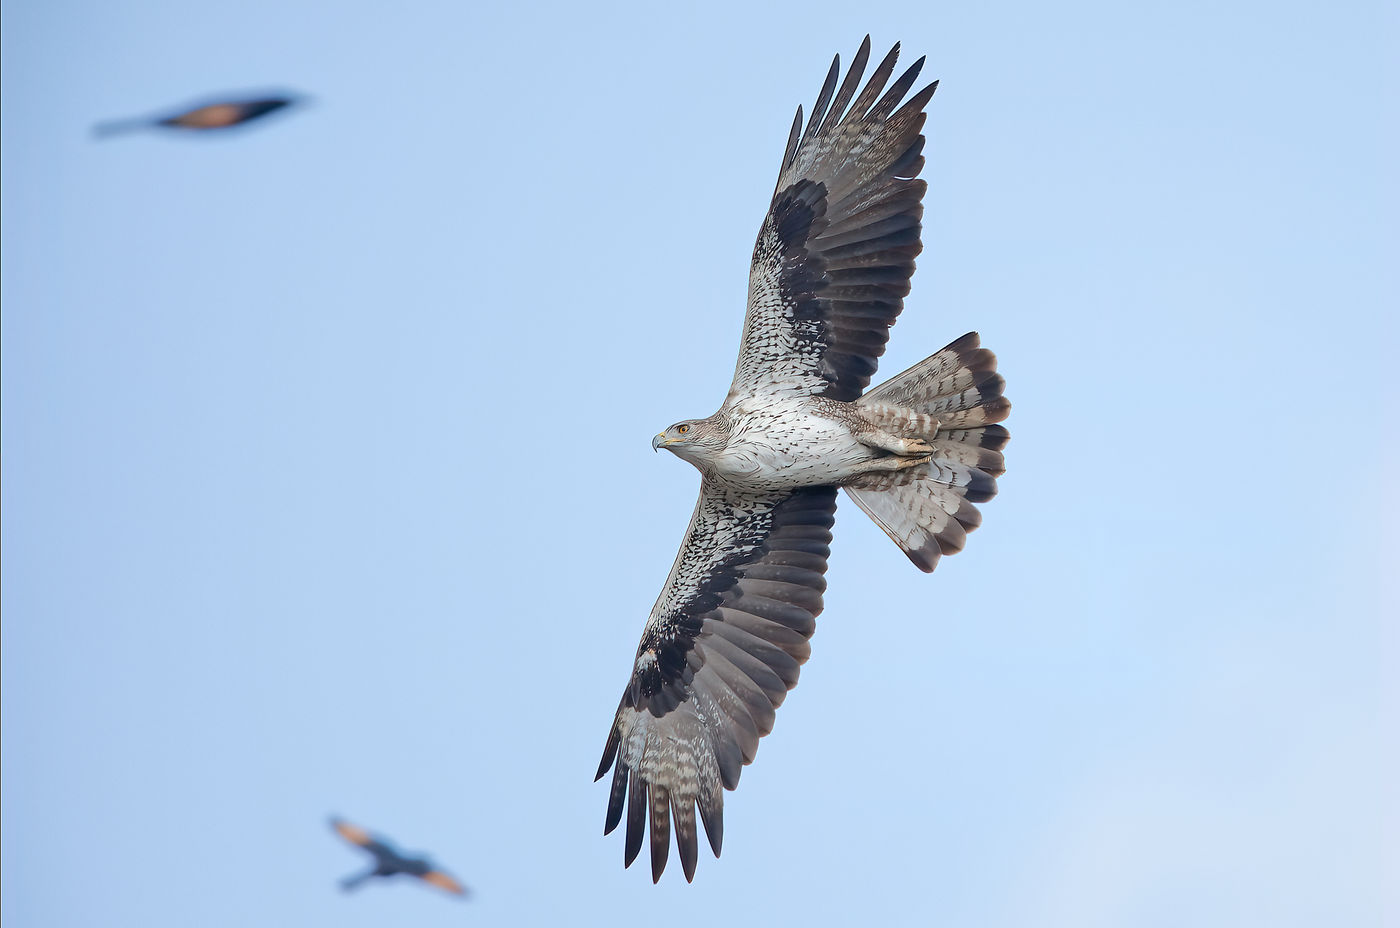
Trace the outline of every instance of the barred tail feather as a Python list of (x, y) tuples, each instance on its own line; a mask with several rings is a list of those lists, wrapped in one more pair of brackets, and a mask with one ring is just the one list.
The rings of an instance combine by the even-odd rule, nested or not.
[(1006, 383), (996, 371), (996, 356), (981, 346), (977, 332), (971, 332), (954, 341), (933, 355), (864, 394), (855, 402), (859, 405), (887, 405), (907, 408), (939, 418), (943, 430), (979, 427), (999, 422), (1009, 414), (1010, 404), (1001, 393)]
[(965, 546), (967, 534), (980, 524), (980, 511), (957, 490), (924, 478), (905, 485), (881, 490), (846, 488), (849, 495), (906, 554), (913, 563), (925, 572), (932, 572), (942, 554), (954, 554)]
[(865, 479), (845, 488), (851, 497), (922, 571), (931, 572), (942, 555), (955, 553), (965, 546), (967, 533), (980, 526), (981, 515), (974, 503), (990, 499), (996, 494), (996, 478), (1006, 471), (1002, 452), (1010, 434), (999, 422), (1009, 414), (1010, 404), (1003, 394), (1004, 380), (996, 371), (996, 355), (981, 346), (976, 332), (963, 336), (930, 357), (865, 394), (856, 402), (861, 405), (901, 407), (937, 419), (941, 426), (932, 442), (933, 455), (929, 463), (882, 478)]

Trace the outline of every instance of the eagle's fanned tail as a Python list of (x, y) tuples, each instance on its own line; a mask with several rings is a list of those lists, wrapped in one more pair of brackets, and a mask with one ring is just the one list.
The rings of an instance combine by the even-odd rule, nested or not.
[(927, 443), (934, 449), (929, 463), (888, 476), (880, 475), (845, 487), (848, 494), (922, 571), (932, 572), (941, 555), (955, 553), (964, 547), (967, 533), (981, 525), (981, 515), (974, 503), (987, 501), (996, 495), (996, 480), (1005, 470), (1002, 451), (1010, 435), (999, 423), (1009, 415), (1010, 404), (1003, 394), (1004, 380), (996, 371), (996, 355), (981, 346), (976, 332), (963, 336), (930, 357), (868, 392), (855, 405), (868, 408), (891, 407), (927, 415), (941, 423), (936, 436)]

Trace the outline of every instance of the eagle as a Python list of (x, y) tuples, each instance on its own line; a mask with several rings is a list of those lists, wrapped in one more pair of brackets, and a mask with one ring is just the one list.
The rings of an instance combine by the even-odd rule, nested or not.
[(958, 552), (981, 520), (976, 504), (994, 497), (1009, 433), (999, 424), (1011, 409), (993, 356), (971, 332), (883, 384), (865, 392), (907, 294), (921, 245), (925, 111), (937, 81), (908, 96), (925, 61), (922, 57), (886, 88), (899, 57), (897, 43), (860, 88), (871, 49), (867, 35), (842, 81), (839, 56), (835, 57), (805, 127), (800, 106), (791, 128), (774, 193), (753, 248), (744, 328), (734, 377), (721, 408), (707, 418), (676, 421), (651, 441), (697, 467), (702, 477), (699, 499), (669, 576), (648, 618), (595, 779), (613, 770), (604, 834), (612, 833), (626, 813), (625, 866), (637, 859), (649, 825), (652, 879), (658, 881), (667, 863), (672, 823), (685, 878), (692, 881), (697, 863), (697, 808), (712, 850), (719, 857), (723, 833), (723, 789), (733, 790), (805, 662), (821, 605), (838, 488), (845, 491), (922, 571), (932, 571), (942, 555)]

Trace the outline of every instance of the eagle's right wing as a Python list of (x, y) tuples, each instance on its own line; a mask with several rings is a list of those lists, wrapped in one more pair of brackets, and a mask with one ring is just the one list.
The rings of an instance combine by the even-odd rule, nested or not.
[(697, 860), (696, 805), (714, 853), (719, 856), (722, 838), (722, 790), (736, 787), (742, 766), (754, 760), (759, 738), (772, 729), (774, 711), (797, 681), (799, 668), (810, 654), (809, 640), (821, 609), (836, 493), (835, 487), (818, 487), (767, 495), (729, 494), (706, 480), (684, 542), (648, 622), (596, 776), (614, 769), (605, 833), (613, 831), (627, 806), (625, 861), (629, 867), (639, 852), (650, 820), (652, 879), (659, 879), (668, 858), (670, 821), (674, 818), (678, 849), (687, 880), (692, 880)]
[(801, 107), (792, 128), (775, 192), (756, 241), (751, 264), (747, 312), (737, 365), (727, 405), (757, 394), (819, 394), (841, 401), (854, 401), (869, 383), (907, 293), (921, 243), (923, 142), (924, 109), (938, 84), (929, 84), (902, 103), (918, 76), (923, 58), (910, 67), (885, 90), (898, 56), (897, 44), (877, 67), (857, 96), (871, 46), (867, 36), (838, 90), (839, 56), (833, 64), (804, 131)]

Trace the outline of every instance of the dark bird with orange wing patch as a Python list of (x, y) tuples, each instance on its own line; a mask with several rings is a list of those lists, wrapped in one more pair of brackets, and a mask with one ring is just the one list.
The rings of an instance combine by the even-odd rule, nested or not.
[(300, 102), (300, 98), (293, 95), (279, 95), (249, 99), (233, 99), (212, 101), (165, 116), (142, 117), (104, 122), (94, 127), (94, 134), (101, 137), (148, 129), (169, 129), (203, 131), (228, 129), (246, 124)]
[(369, 852), (374, 857), (374, 865), (369, 871), (341, 880), (341, 887), (348, 892), (374, 877), (391, 877), (401, 874), (412, 876), (452, 894), (465, 897), (468, 893), (467, 888), (453, 877), (435, 866), (425, 857), (404, 855), (384, 840), (355, 825), (338, 818), (333, 818), (329, 821), (333, 829), (345, 840)]

